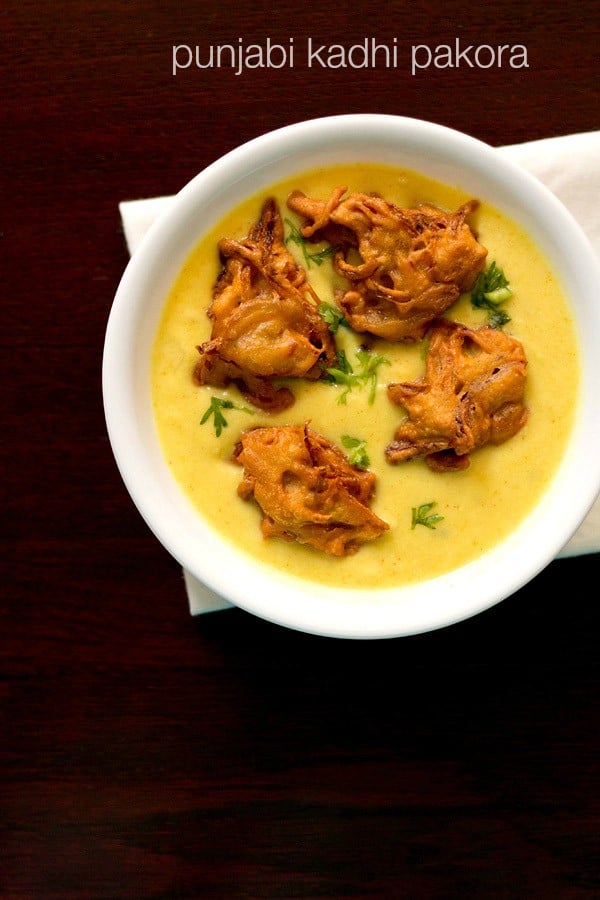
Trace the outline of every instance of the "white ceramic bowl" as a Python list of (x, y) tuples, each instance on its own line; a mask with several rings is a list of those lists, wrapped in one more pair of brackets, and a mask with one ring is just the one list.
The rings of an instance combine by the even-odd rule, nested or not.
[[(377, 115), (342, 115), (295, 124), (264, 135), (232, 151), (196, 176), (178, 195), (169, 211), (155, 223), (128, 265), (117, 292), (108, 322), (103, 365), (103, 390), (108, 433), (120, 472), (137, 508), (158, 539), (180, 564), (214, 591), (240, 607), (271, 621), (306, 632), (339, 637), (380, 638), (423, 632), (470, 617), (509, 596), (540, 572), (559, 552), (580, 525), (600, 489), (600, 306), (598, 299), (600, 272), (596, 257), (578, 225), (548, 189), (487, 145), (444, 127), (414, 119)], [(180, 267), (199, 238), (198, 222), (208, 229), (244, 196), (304, 169), (354, 160), (364, 160), (404, 166), (458, 187), (497, 206), (522, 225), (551, 260), (572, 301), (581, 347), (584, 377), (575, 430), (559, 470), (545, 495), (514, 534), (494, 549), (468, 565), (427, 582), (399, 589), (347, 591), (286, 578), (240, 555), (205, 522), (178, 488), (163, 458), (154, 428), (150, 391), (150, 352), (162, 307)]]

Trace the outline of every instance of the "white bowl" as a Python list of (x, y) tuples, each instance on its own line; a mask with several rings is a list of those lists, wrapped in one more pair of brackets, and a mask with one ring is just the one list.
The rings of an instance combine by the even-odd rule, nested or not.
[[(103, 365), (103, 392), (108, 433), (119, 470), (136, 506), (155, 536), (182, 566), (227, 600), (265, 619), (306, 632), (339, 637), (366, 638), (395, 637), (434, 629), (468, 618), (504, 599), (528, 582), (555, 557), (577, 529), (600, 490), (600, 306), (598, 299), (600, 268), (588, 241), (572, 217), (543, 185), (487, 145), (442, 126), (408, 118), (378, 115), (341, 115), (292, 125), (262, 136), (230, 152), (200, 173), (178, 194), (170, 209), (155, 223), (129, 263), (116, 294), (107, 327)], [(240, 554), (205, 522), (177, 486), (163, 458), (154, 427), (150, 388), (150, 350), (165, 299), (185, 259), (199, 239), (198, 222), (208, 229), (242, 198), (299, 171), (355, 160), (381, 162), (413, 169), (487, 200), (515, 220), (529, 233), (549, 259), (570, 296), (581, 349), (583, 380), (576, 426), (556, 477), (529, 516), (509, 538), (474, 562), (433, 580), (397, 589), (351, 591), (300, 581), (271, 571)]]

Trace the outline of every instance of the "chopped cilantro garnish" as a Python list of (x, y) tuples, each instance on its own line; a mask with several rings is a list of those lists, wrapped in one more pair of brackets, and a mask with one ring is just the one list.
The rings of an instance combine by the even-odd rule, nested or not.
[(285, 243), (292, 242), (301, 248), (304, 260), (308, 268), (313, 263), (319, 266), (336, 251), (336, 247), (330, 246), (318, 251), (310, 252), (307, 248), (307, 240), (302, 236), (301, 232), (295, 224), (289, 219), (285, 219), (285, 222), (289, 228), (290, 232), (285, 239)]
[(340, 326), (348, 327), (348, 324), (342, 312), (334, 306), (325, 302), (321, 302), (318, 307), (318, 312), (327, 324), (331, 333), (335, 334)]
[(488, 316), (488, 320), (491, 327), (498, 329), (510, 321), (510, 316), (506, 311), (499, 309), (494, 310), (490, 310)]
[(443, 516), (436, 514), (430, 514), (430, 512), (435, 505), (436, 507), (436, 501), (428, 503), (412, 508), (412, 514), (411, 529), (415, 529), (416, 525), (422, 525), (433, 530), (435, 530), (436, 525), (445, 518)]
[(513, 296), (513, 292), (503, 270), (498, 267), (494, 260), (488, 268), (479, 274), (471, 293), (471, 303), (474, 308), (485, 308), (488, 312), (489, 324), (495, 328), (499, 328), (510, 320), (510, 315), (498, 307)]
[(352, 437), (348, 435), (342, 435), (342, 444), (348, 451), (348, 459), (351, 465), (361, 469), (366, 469), (369, 465), (369, 458), (366, 449), (366, 441), (361, 439)]
[(228, 423), (222, 412), (223, 409), (235, 409), (253, 414), (253, 410), (233, 403), (233, 401), (220, 398), (213, 396), (207, 409), (204, 413), (200, 421), (201, 425), (205, 424), (212, 415), (216, 437), (220, 437), (224, 427), (227, 427)]
[(348, 393), (355, 387), (362, 387), (369, 385), (369, 397), (368, 401), (370, 405), (375, 401), (377, 382), (377, 371), (380, 365), (385, 364), (389, 365), (390, 361), (384, 357), (373, 353), (360, 347), (355, 353), (360, 366), (359, 370), (355, 372), (353, 367), (347, 358), (343, 350), (338, 351), (337, 358), (339, 364), (335, 367), (325, 368), (326, 379), (332, 383), (344, 385), (345, 389), (338, 399), (338, 403), (346, 403)]

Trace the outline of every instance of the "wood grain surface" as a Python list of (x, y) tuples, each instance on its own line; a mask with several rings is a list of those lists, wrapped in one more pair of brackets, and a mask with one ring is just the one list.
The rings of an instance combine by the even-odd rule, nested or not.
[[(259, 5), (253, 2), (5, 0), (0, 13), (2, 52), (2, 464), (2, 585), (0, 897), (12, 898), (428, 898), (583, 900), (599, 897), (598, 555), (554, 562), (525, 589), (470, 621), (431, 634), (389, 641), (338, 641), (295, 633), (232, 610), (191, 619), (179, 569), (142, 522), (118, 476), (105, 429), (101, 393), (101, 359), (106, 321), (127, 257), (117, 206), (120, 200), (173, 193), (218, 156), (266, 130), (314, 116), (356, 111), (412, 115), (450, 126), (497, 145), (599, 128), (598, 4), (502, 0), (490, 4), (410, 2)], [(173, 45), (264, 44), (267, 38), (297, 47), (297, 65), (276, 70), (184, 69), (172, 74)], [(448, 66), (410, 73), (410, 47), (450, 45), (526, 46), (529, 68)], [(397, 68), (309, 68), (301, 51), (309, 38), (320, 45), (396, 41)]]

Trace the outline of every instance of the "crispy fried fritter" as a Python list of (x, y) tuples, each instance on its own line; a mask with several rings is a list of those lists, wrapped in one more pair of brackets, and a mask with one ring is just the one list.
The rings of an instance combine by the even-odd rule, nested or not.
[(356, 192), (342, 198), (347, 188), (338, 186), (327, 201), (311, 199), (300, 191), (292, 191), (287, 200), (288, 207), (307, 221), (300, 230), (304, 238), (315, 241), (325, 240), (337, 248), (333, 260), (336, 271), (350, 282), (350, 287), (336, 298), (352, 328), (359, 332), (368, 332), (389, 340), (412, 340), (421, 338), (432, 320), (449, 308), (463, 292), (470, 290), (484, 266), (487, 250), (477, 241), (465, 219), (479, 206), (477, 200), (470, 201), (451, 214), (427, 204), (413, 209), (400, 208), (375, 195)]
[(277, 426), (252, 429), (243, 434), (235, 453), (235, 460), (244, 467), (244, 477), (238, 488), (239, 495), (245, 499), (254, 498), (263, 513), (261, 528), (265, 537), (279, 537), (311, 546), (334, 556), (342, 557), (355, 553), (363, 543), (378, 537), (390, 527), (372, 512), (368, 505), (376, 488), (374, 473), (352, 467), (343, 453), (332, 442), (305, 426)]
[(429, 345), (424, 380), (411, 383), (396, 383), (388, 385), (388, 395), (393, 402), (406, 408), (407, 417), (396, 431), (394, 441), (386, 448), (386, 458), (394, 464), (418, 456), (424, 456), (430, 468), (437, 471), (467, 468), (471, 451), (488, 443), (498, 445), (515, 435), (527, 421), (528, 412), (524, 404), (527, 362), (522, 343), (499, 330), (486, 326), (472, 330), (461, 324), (440, 319), (433, 324), (428, 333)]
[(294, 401), (294, 395), (287, 387), (275, 387), (273, 380), (279, 377), (317, 379), (322, 375), (321, 365), (332, 365), (336, 357), (333, 338), (318, 310), (318, 299), (307, 280), (305, 271), (297, 265), (284, 245), (282, 220), (275, 200), (269, 199), (264, 204), (260, 218), (243, 241), (224, 239), (219, 242), (219, 250), (224, 262), (224, 267), (216, 283), (208, 315), (212, 322), (211, 339), (198, 347), (200, 358), (194, 372), (197, 383), (221, 386), (234, 382), (253, 404), (265, 409), (278, 410), (288, 408)]

